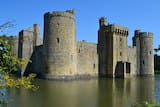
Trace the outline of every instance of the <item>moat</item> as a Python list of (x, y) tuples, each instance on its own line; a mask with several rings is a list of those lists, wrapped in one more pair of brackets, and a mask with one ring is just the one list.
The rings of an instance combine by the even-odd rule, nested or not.
[(36, 92), (28, 91), (30, 90), (18, 89), (12, 89), (8, 90), (8, 93), (10, 97), (10, 102), (8, 106), (6, 107), (130, 107), (130, 105), (138, 102), (147, 101), (151, 101), (155, 100), (160, 101), (160, 92), (157, 90), (160, 90), (160, 76), (155, 75), (155, 78), (144, 77), (138, 78), (139, 77), (127, 79), (114, 79), (108, 78), (110, 79), (104, 78), (99, 79), (83, 80), (63, 81), (41, 80), (35, 80), (35, 83), (40, 87)]

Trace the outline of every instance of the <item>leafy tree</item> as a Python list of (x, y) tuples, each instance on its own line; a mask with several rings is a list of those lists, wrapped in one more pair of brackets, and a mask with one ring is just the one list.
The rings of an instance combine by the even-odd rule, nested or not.
[(0, 40), (0, 72), (11, 73), (12, 71), (16, 71), (17, 69), (17, 67), (20, 62), (18, 59), (17, 61), (17, 59), (14, 55), (10, 50), (11, 50), (10, 46), (7, 41), (4, 41)]
[[(20, 88), (22, 87), (26, 89), (30, 89), (34, 90), (39, 88), (32, 84), (32, 82), (33, 78), (37, 75), (33, 74), (31, 74), (27, 77), (18, 78), (14, 78), (10, 75), (14, 72), (18, 70), (18, 67), (23, 65), (27, 62), (29, 61), (24, 59), (19, 60), (11, 51), (11, 45), (9, 44), (11, 39), (12, 38), (5, 35), (4, 35), (0, 37), (0, 90), (6, 88), (11, 88), (15, 87), (16, 88)], [(0, 32), (4, 31), (5, 29), (13, 26), (14, 25), (10, 22), (7, 22), (1, 25), (0, 26)], [(5, 103), (6, 101), (6, 99), (3, 99), (0, 97), (0, 104)], [(0, 96), (6, 95), (5, 94), (5, 93), (0, 93)]]
[[(0, 72), (1, 76), (0, 74), (1, 79), (5, 79), (3, 80), (8, 81), (7, 79), (11, 79), (9, 75), (14, 72), (18, 70), (18, 66), (22, 66), (27, 62), (29, 61), (25, 60), (21, 59), (22, 60), (17, 59), (15, 55), (11, 52), (11, 46), (7, 43), (9, 42), (0, 40)], [(33, 73), (29, 78), (34, 77)], [(17, 80), (15, 80), (17, 83), (15, 86), (17, 86), (18, 83)], [(22, 80), (25, 80), (23, 79), (28, 77), (23, 77)], [(21, 79), (18, 79), (19, 82)], [(26, 85), (30, 85), (28, 84), (23, 84)], [(9, 84), (8, 86), (10, 87)], [(14, 85), (12, 86), (14, 87)]]

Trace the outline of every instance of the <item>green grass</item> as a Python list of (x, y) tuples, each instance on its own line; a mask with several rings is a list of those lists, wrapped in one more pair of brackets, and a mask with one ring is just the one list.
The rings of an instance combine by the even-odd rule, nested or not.
[(131, 107), (160, 107), (160, 103), (158, 102), (152, 103), (145, 101), (145, 102), (132, 105)]

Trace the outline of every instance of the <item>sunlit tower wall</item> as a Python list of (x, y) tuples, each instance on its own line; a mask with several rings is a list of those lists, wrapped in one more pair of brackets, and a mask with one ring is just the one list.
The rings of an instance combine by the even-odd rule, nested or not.
[[(112, 24), (113, 25), (109, 25), (108, 28), (107, 36), (112, 36), (112, 41), (111, 39), (112, 43), (113, 51), (112, 57), (113, 61), (112, 71), (108, 70), (108, 75), (112, 77), (126, 77), (126, 73), (130, 73), (130, 69), (129, 68), (130, 64), (127, 63), (128, 47), (127, 43), (128, 35), (128, 27), (126, 27), (118, 25)], [(109, 54), (108, 56), (107, 54), (108, 59), (110, 58)], [(109, 46), (108, 49), (110, 48)], [(109, 69), (109, 66), (108, 67)]]
[(126, 27), (121, 26), (113, 24), (106, 24), (106, 21), (104, 17), (102, 17), (101, 19), (100, 17), (99, 23), (100, 27), (98, 31), (98, 46), (99, 64), (99, 75), (102, 76), (116, 77), (117, 76), (125, 76), (127, 63), (127, 46), (128, 28)]
[(137, 75), (145, 76), (146, 75), (154, 75), (154, 62), (153, 47), (153, 33), (149, 32), (142, 32), (139, 30), (135, 30), (135, 33), (133, 39), (133, 46), (136, 46), (137, 58)]
[(154, 75), (154, 62), (153, 47), (153, 33), (149, 32), (141, 32), (139, 33), (140, 47), (140, 75), (144, 76), (147, 75)]
[(137, 47), (136, 48), (136, 55), (137, 55), (136, 59), (137, 67), (136, 65), (137, 71), (136, 69), (137, 75), (140, 75), (140, 40), (139, 35), (141, 31), (139, 30), (135, 30), (133, 38), (132, 37), (133, 42), (133, 46)]
[(33, 43), (34, 47), (37, 46), (42, 45), (42, 41), (40, 37), (40, 25), (38, 24), (34, 24), (33, 27), (33, 36), (34, 34), (33, 39), (34, 37)]
[(73, 76), (77, 74), (77, 49), (75, 32), (76, 32), (74, 15), (74, 11), (73, 10), (70, 10), (66, 11), (61, 11), (49, 12), (44, 15), (44, 38), (43, 42), (44, 44), (44, 48), (45, 66), (44, 78), (55, 79), (63, 78), (68, 77), (75, 77)]

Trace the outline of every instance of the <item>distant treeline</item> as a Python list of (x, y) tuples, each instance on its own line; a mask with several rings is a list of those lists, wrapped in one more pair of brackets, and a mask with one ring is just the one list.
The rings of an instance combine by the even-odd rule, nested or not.
[(160, 74), (160, 56), (158, 55), (154, 55), (154, 68), (155, 72), (159, 72)]

